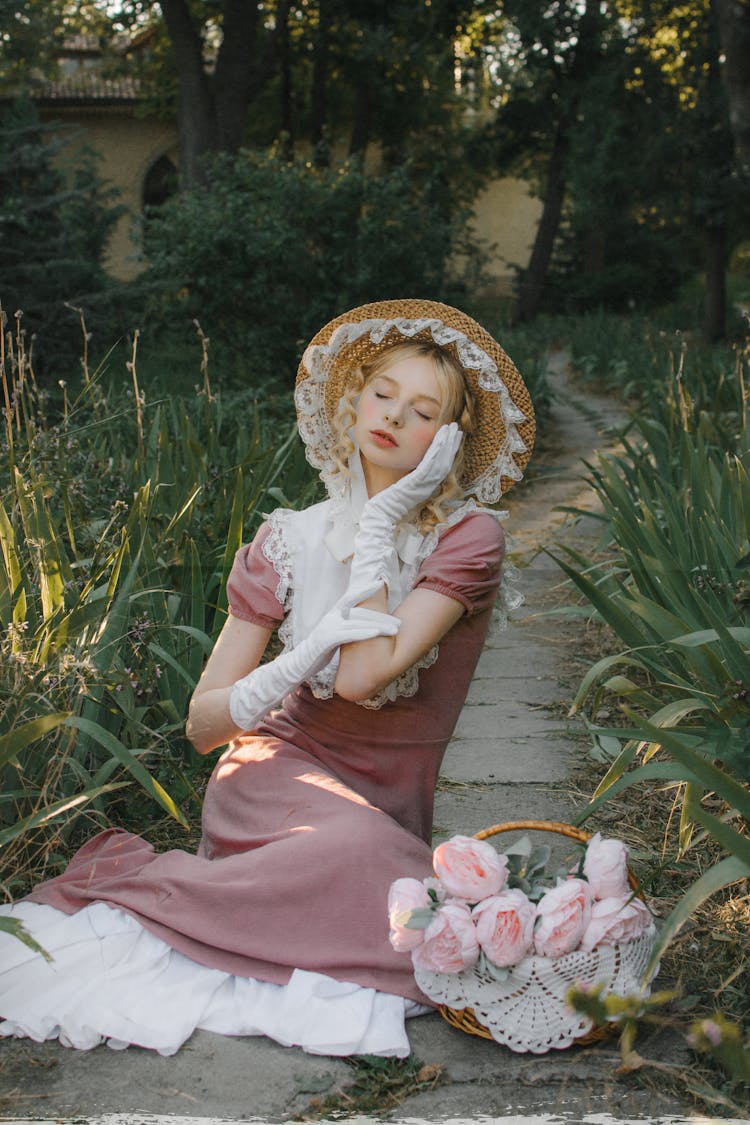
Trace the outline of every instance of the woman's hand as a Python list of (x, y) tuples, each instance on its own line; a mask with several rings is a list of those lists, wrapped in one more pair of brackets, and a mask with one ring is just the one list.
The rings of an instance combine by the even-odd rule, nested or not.
[(394, 637), (400, 627), (400, 619), (372, 609), (344, 607), (338, 604), (321, 619), (308, 637), (288, 652), (261, 666), (233, 684), (229, 700), (229, 710), (232, 720), (240, 730), (250, 730), (271, 710), (306, 679), (324, 666), (339, 646), (382, 636)]
[(229, 700), (232, 684), (258, 666), (271, 636), (272, 630), (231, 615), (227, 619), (210, 655), (191, 699), (185, 733), (199, 754), (204, 754), (226, 744), (240, 733), (229, 712)]
[(291, 691), (328, 661), (335, 650), (341, 646), (381, 636), (394, 636), (400, 627), (400, 620), (387, 614), (364, 608), (350, 608), (337, 604), (321, 620), (307, 639), (290, 651), (263, 665), (259, 664), (271, 631), (230, 616), (227, 620), (191, 700), (186, 734), (199, 753), (206, 753), (250, 729)]
[[(350, 701), (362, 701), (372, 698), (432, 648), (465, 613), (464, 605), (459, 601), (430, 589), (417, 588), (411, 591), (393, 614), (402, 622), (399, 632), (393, 636), (381, 636), (365, 641), (346, 645), (341, 648), (335, 687), (337, 694)], [(367, 603), (372, 607), (385, 607), (385, 593), (383, 589)]]
[(371, 498), (365, 505), (360, 523), (379, 517), (379, 525), (384, 517), (394, 526), (411, 511), (426, 502), (440, 486), (450, 471), (464, 436), (455, 421), (440, 427), (419, 464), (409, 473)]
[(456, 422), (440, 427), (419, 465), (409, 473), (368, 500), (363, 509), (355, 539), (349, 586), (344, 596), (347, 604), (355, 605), (367, 600), (388, 584), (389, 575), (396, 565), (394, 538), (395, 527), (409, 512), (425, 503), (441, 485), (450, 471), (464, 436)]

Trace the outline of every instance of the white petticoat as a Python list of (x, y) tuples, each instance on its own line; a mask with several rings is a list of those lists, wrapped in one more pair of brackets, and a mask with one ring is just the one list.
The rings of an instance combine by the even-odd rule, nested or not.
[(156, 1050), (160, 1055), (173, 1055), (197, 1028), (231, 1036), (268, 1036), (284, 1046), (298, 1046), (313, 1054), (342, 1056), (358, 1054), (404, 1057), (410, 1052), (404, 1017), (428, 1010), (408, 1000), (308, 971), (295, 970), (288, 985), (282, 986), (241, 977), (201, 966), (144, 929), (136, 919), (116, 908), (98, 902), (70, 916), (48, 905), (23, 902), (0, 907), (0, 915), (18, 919), (53, 959), (50, 963), (14, 936), (0, 930), (0, 1036), (28, 1037), (38, 1042), (58, 1038), (63, 1045), (85, 1050), (105, 1042), (115, 1050), (135, 1045)]

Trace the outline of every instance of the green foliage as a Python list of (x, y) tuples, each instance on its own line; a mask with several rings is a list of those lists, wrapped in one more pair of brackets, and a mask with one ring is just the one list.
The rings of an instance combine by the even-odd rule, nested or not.
[(182, 735), (188, 700), (226, 613), (225, 582), (236, 550), (271, 508), (308, 503), (315, 485), (293, 430), (290, 405), (283, 424), (251, 403), (252, 391), (226, 398), (212, 395), (204, 354), (203, 385), (192, 398), (148, 399), (139, 384), (134, 361), (130, 368), (132, 390), (102, 390), (103, 370), (85, 378), (76, 395), (56, 410), (45, 393), (38, 391), (27, 359), (14, 348), (2, 355), (4, 419), (0, 453), (4, 486), (0, 499), (0, 705), (3, 733), (0, 737), (0, 841), (5, 847), (1, 880), (11, 892), (24, 886), (30, 870), (55, 869), (57, 843), (69, 840), (82, 809), (102, 825), (124, 818), (130, 827), (147, 829), (159, 808), (185, 825), (197, 810), (202, 764)]
[(0, 228), (3, 250), (2, 303), (12, 313), (22, 309), (29, 334), (34, 334), (38, 371), (56, 365), (73, 368), (77, 361), (80, 332), (77, 315), (69, 307), (85, 301), (96, 326), (107, 322), (112, 313), (110, 284), (100, 264), (105, 242), (119, 211), (112, 205), (112, 192), (103, 188), (92, 155), (83, 152), (67, 171), (61, 161), (61, 154), (71, 138), (40, 124), (35, 109), (29, 100), (20, 100), (7, 112), (0, 126)]
[[(750, 820), (750, 593), (746, 576), (750, 552), (750, 484), (747, 461), (750, 434), (744, 360), (740, 354), (735, 368), (718, 381), (688, 379), (684, 370), (657, 389), (635, 415), (621, 455), (605, 458), (591, 472), (616, 549), (608, 562), (593, 562), (572, 554), (562, 568), (627, 648), (596, 663), (585, 676), (573, 705), (595, 716), (604, 697), (619, 701), (628, 727), (602, 727), (589, 719), (597, 756), (611, 763), (584, 816), (627, 787), (642, 781), (673, 785), (681, 799), (680, 842), (682, 850), (697, 844), (696, 824), (728, 854), (704, 872), (663, 925), (654, 954), (654, 960), (695, 909), (717, 890), (750, 875), (750, 850), (745, 829)], [(708, 793), (719, 799), (724, 811), (718, 818), (701, 804)]]
[[(658, 316), (648, 317), (636, 312), (623, 315), (598, 309), (570, 318), (548, 318), (570, 349), (578, 378), (627, 399), (635, 399), (644, 404), (637, 425), (650, 415), (659, 417), (666, 426), (680, 425), (681, 408), (673, 399), (677, 392), (690, 404), (689, 409), (700, 414), (701, 426), (729, 424), (729, 414), (738, 415), (738, 381), (733, 372), (736, 353), (731, 345), (710, 345), (696, 336), (692, 329), (699, 318), (695, 301), (687, 301), (660, 309)], [(735, 448), (736, 426), (731, 448)], [(744, 333), (737, 331), (740, 340)]]
[(554, 351), (559, 345), (560, 325), (551, 318), (539, 318), (532, 326), (512, 324), (510, 303), (487, 298), (479, 299), (470, 295), (462, 306), (472, 315), (499, 341), (522, 375), (533, 402), (538, 424), (548, 415), (551, 403), (551, 394), (547, 373), (550, 352)]
[[(676, 997), (675, 993), (660, 991), (648, 996), (637, 994), (618, 996), (604, 993), (604, 984), (586, 988), (579, 985), (568, 990), (566, 1000), (575, 1011), (588, 1016), (597, 1027), (611, 1026), (619, 1031), (623, 1071), (636, 1070), (649, 1065), (660, 1068), (664, 1065), (658, 1061), (650, 1062), (636, 1052), (635, 1042), (638, 1031), (644, 1025), (662, 1027), (677, 1023), (669, 1008)], [(687, 1042), (696, 1053), (710, 1056), (728, 1076), (728, 1084), (723, 1093), (703, 1085), (692, 1076), (688, 1076), (688, 1089), (710, 1105), (720, 1105), (725, 1111), (742, 1112), (744, 1096), (750, 1076), (750, 1047), (742, 1028), (718, 1011), (711, 1016), (693, 1021), (687, 1036)]]
[[(256, 384), (269, 379), (291, 379), (303, 345), (332, 316), (363, 301), (408, 294), (459, 301), (469, 283), (475, 282), (481, 258), (466, 229), (467, 213), (455, 211), (450, 190), (438, 162), (428, 175), (418, 177), (408, 165), (379, 176), (365, 175), (356, 163), (324, 171), (246, 152), (237, 157), (218, 157), (211, 165), (209, 184), (173, 199), (146, 221), (145, 244), (150, 264), (143, 279), (149, 320), (186, 326), (193, 317), (212, 325), (212, 335), (220, 340), (233, 340)], [(460, 248), (463, 274), (456, 280), (450, 257)]]

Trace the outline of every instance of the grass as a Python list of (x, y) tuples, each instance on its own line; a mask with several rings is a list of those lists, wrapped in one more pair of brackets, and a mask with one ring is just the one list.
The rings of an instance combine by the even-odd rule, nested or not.
[(409, 1096), (436, 1088), (443, 1076), (442, 1066), (435, 1064), (425, 1065), (416, 1056), (411, 1055), (403, 1060), (370, 1056), (356, 1056), (346, 1059), (354, 1074), (352, 1082), (330, 1094), (312, 1098), (300, 1119), (307, 1121), (334, 1120), (363, 1115), (374, 1115), (378, 1117), (395, 1109)]
[(16, 338), (2, 336), (2, 393), (5, 404), (0, 450), (5, 486), (0, 493), (0, 709), (0, 841), (4, 845), (0, 879), (7, 896), (22, 894), (30, 883), (57, 872), (84, 833), (119, 822), (144, 833), (166, 812), (184, 832), (198, 817), (207, 764), (188, 745), (182, 732), (189, 697), (226, 614), (225, 583), (235, 552), (271, 508), (307, 503), (318, 487), (295, 439), (291, 402), (282, 420), (254, 403), (252, 389), (218, 396), (211, 387), (207, 340), (198, 332), (193, 367), (196, 386), (187, 397), (155, 395), (140, 382), (141, 340), (134, 332), (121, 385), (107, 387), (105, 365), (62, 388), (56, 403), (37, 383), (21, 329)]

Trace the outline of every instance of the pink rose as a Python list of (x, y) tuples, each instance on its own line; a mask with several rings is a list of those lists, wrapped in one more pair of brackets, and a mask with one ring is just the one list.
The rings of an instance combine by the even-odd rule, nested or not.
[(468, 902), (475, 902), (498, 893), (502, 888), (506, 879), (507, 857), (498, 853), (489, 843), (464, 836), (455, 836), (436, 848), (433, 855), (433, 869), (449, 895)]
[(453, 903), (440, 906), (424, 933), (424, 942), (412, 951), (413, 966), (434, 972), (458, 973), (474, 964), (480, 954), (476, 931), (469, 909), (463, 904)]
[(625, 896), (629, 893), (628, 870), (627, 866), (628, 850), (624, 842), (614, 839), (602, 839), (598, 832), (588, 841), (583, 867), (583, 872), (589, 883), (594, 900)]
[(622, 942), (629, 942), (640, 936), (651, 923), (651, 915), (643, 900), (626, 896), (604, 898), (593, 903), (590, 920), (581, 940), (581, 949), (589, 951), (600, 945), (612, 945)]
[(388, 898), (388, 911), (390, 926), (389, 940), (395, 950), (401, 952), (410, 951), (424, 941), (424, 930), (406, 927), (404, 915), (415, 909), (428, 907), (431, 901), (426, 887), (415, 878), (401, 878), (394, 881), (390, 888)]
[(534, 905), (520, 889), (507, 889), (481, 902), (471, 912), (476, 924), (479, 945), (492, 963), (502, 968), (518, 963), (532, 948), (536, 909)]
[(534, 935), (535, 950), (537, 955), (554, 958), (576, 949), (589, 922), (591, 914), (591, 894), (588, 884), (582, 879), (572, 878), (545, 892), (537, 906), (537, 923)]

